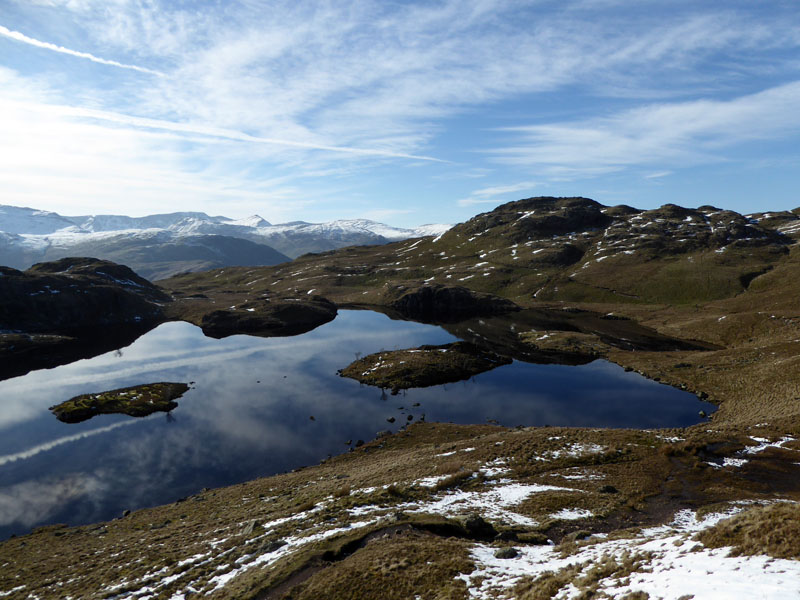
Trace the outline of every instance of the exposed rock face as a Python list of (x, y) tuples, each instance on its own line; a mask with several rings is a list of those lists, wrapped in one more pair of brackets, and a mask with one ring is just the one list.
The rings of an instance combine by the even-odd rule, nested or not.
[(424, 322), (454, 322), (473, 317), (496, 315), (518, 310), (518, 306), (510, 300), (487, 294), (472, 291), (459, 286), (425, 285), (405, 292), (395, 300), (390, 303), (391, 308), (408, 318)]
[(170, 300), (169, 296), (125, 266), (90, 258), (67, 258), (55, 262), (38, 264), (23, 272), (4, 267), (0, 267), (0, 330), (31, 333), (42, 332), (74, 335), (87, 328), (154, 322), (162, 317), (161, 304)]
[(265, 337), (297, 335), (311, 330), (334, 319), (337, 313), (337, 306), (323, 297), (313, 297), (308, 300), (260, 300), (246, 303), (235, 310), (216, 310), (203, 315), (200, 324), (205, 335), (218, 339), (232, 335), (241, 334), (253, 335)]
[(526, 240), (533, 236), (538, 237), (565, 234), (569, 232), (589, 230), (607, 226), (613, 220), (602, 212), (603, 205), (587, 198), (564, 198), (541, 197), (526, 199), (507, 203), (488, 213), (480, 214), (452, 230), (462, 233), (480, 234), (491, 228), (515, 225), (509, 232), (511, 241), (516, 242)]
[(759, 247), (775, 245), (777, 250), (791, 241), (776, 231), (762, 227), (746, 217), (735, 212), (708, 207), (689, 209), (672, 204), (667, 204), (657, 209), (639, 212), (625, 220), (617, 220), (605, 231), (603, 245), (607, 248), (619, 248), (647, 250), (670, 254), (683, 254), (702, 249), (721, 249), (731, 245), (741, 247)]
[[(585, 236), (593, 232), (603, 233), (597, 246), (646, 249), (683, 253), (701, 249), (718, 249), (731, 244), (755, 247), (769, 245), (783, 246), (791, 242), (781, 232), (760, 225), (771, 221), (758, 215), (753, 219), (731, 211), (704, 205), (697, 209), (684, 208), (674, 204), (666, 204), (655, 210), (639, 210), (624, 205), (608, 207), (587, 198), (568, 198), (536, 197), (504, 204), (489, 212), (478, 215), (448, 231), (446, 237), (473, 237), (501, 235), (514, 243), (556, 237), (566, 237), (559, 244), (582, 237), (588, 242), (596, 242)], [(783, 224), (798, 217), (792, 213), (781, 213), (782, 219), (770, 219)]]

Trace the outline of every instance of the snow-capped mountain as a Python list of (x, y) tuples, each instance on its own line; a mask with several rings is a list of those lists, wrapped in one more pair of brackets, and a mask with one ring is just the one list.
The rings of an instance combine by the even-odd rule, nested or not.
[(43, 235), (70, 228), (76, 225), (71, 220), (56, 213), (27, 208), (0, 205), (0, 231), (10, 234), (20, 234)]
[(240, 219), (208, 215), (201, 212), (182, 212), (136, 217), (116, 215), (63, 216), (56, 213), (28, 208), (0, 205), (0, 264), (17, 268), (28, 268), (33, 263), (75, 255), (90, 256), (122, 262), (149, 279), (165, 277), (180, 271), (238, 265), (273, 264), (310, 252), (319, 252), (351, 245), (380, 244), (408, 238), (439, 235), (449, 229), (450, 225), (424, 225), (415, 229), (403, 229), (364, 219), (340, 220), (324, 223), (295, 222), (273, 225), (258, 215)]

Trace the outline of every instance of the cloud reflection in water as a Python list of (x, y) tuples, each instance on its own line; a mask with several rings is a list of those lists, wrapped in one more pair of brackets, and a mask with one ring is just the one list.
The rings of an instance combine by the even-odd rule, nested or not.
[[(381, 314), (362, 311), (342, 311), (334, 321), (299, 337), (266, 339), (239, 335), (219, 340), (204, 337), (200, 329), (185, 323), (165, 323), (123, 350), (0, 383), (0, 537), (25, 531), (32, 525), (61, 520), (75, 523), (115, 518), (124, 510), (170, 502), (206, 487), (224, 485), (295, 468), (347, 450), (346, 440), (372, 439), (378, 430), (399, 428), (411, 413), (415, 422), (425, 413), (426, 419), (478, 424), (494, 418), (504, 425), (677, 426), (695, 422), (700, 405), (692, 395), (648, 381), (609, 363), (597, 362), (581, 367), (513, 364), (455, 384), (415, 390), (394, 397), (335, 374), (357, 357), (380, 350), (444, 343), (456, 339), (438, 327), (389, 319)], [(138, 421), (122, 415), (102, 415), (84, 423), (68, 425), (56, 421), (47, 407), (76, 395), (157, 381), (194, 381), (196, 386), (184, 395), (170, 419), (160, 413)], [(26, 509), (21, 506), (37, 493), (39, 498)]]

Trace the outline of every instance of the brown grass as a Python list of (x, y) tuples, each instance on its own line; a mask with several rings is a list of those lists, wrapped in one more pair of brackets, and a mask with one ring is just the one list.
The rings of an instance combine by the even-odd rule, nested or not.
[(434, 488), (437, 491), (441, 491), (460, 486), (474, 476), (474, 472), (466, 470), (462, 471), (456, 472), (437, 482)]
[(534, 579), (524, 579), (517, 584), (514, 589), (514, 597), (520, 600), (550, 600), (563, 588), (574, 581), (583, 568), (583, 564), (574, 564), (557, 571), (548, 571), (539, 576)]
[[(632, 573), (647, 567), (651, 559), (650, 553), (632, 553), (627, 551), (619, 556), (605, 554), (592, 564), (586, 563), (571, 564), (556, 572), (549, 571), (535, 578), (524, 579), (514, 587), (515, 598), (522, 600), (549, 600), (570, 583), (580, 590), (579, 599), (584, 600), (606, 596), (599, 590), (603, 581), (610, 578), (622, 581)], [(649, 596), (643, 592), (634, 592), (625, 598), (632, 600), (646, 600)]]
[(695, 538), (710, 548), (731, 547), (731, 556), (756, 555), (768, 555), (775, 558), (800, 559), (800, 505), (792, 503), (779, 503), (761, 507), (753, 508), (720, 522), (714, 526), (699, 533)]
[[(784, 497), (800, 500), (795, 453), (785, 450), (756, 456), (747, 466), (740, 469), (714, 469), (704, 464), (704, 448), (726, 440), (746, 439), (739, 429), (645, 432), (631, 430), (528, 428), (519, 430), (491, 427), (422, 423), (370, 446), (370, 452), (355, 451), (335, 457), (316, 467), (199, 494), (202, 498), (134, 512), (129, 516), (102, 525), (107, 534), (97, 535), (98, 527), (58, 528), (0, 543), (0, 592), (16, 588), (21, 577), (29, 584), (25, 591), (9, 598), (25, 597), (33, 592), (42, 597), (91, 597), (113, 585), (136, 585), (147, 574), (167, 568), (167, 574), (188, 556), (210, 552), (210, 542), (216, 542), (215, 558), (204, 566), (185, 567), (184, 579), (159, 592), (168, 597), (187, 581), (197, 582), (194, 588), (207, 591), (204, 587), (212, 577), (237, 564), (236, 560), (298, 533), (298, 531), (340, 526), (353, 521), (345, 511), (357, 504), (374, 503), (386, 507), (386, 518), (401, 525), (412, 517), (396, 514), (391, 507), (411, 499), (427, 500), (431, 491), (407, 487), (407, 483), (443, 470), (464, 478), (478, 466), (499, 458), (505, 460), (512, 470), (511, 477), (520, 482), (567, 486), (580, 492), (555, 491), (535, 494), (515, 509), (542, 524), (535, 532), (519, 532), (521, 543), (540, 543), (547, 537), (558, 542), (580, 529), (593, 533), (616, 531), (669, 521), (678, 507), (699, 507), (743, 499), (771, 499), (776, 491), (762, 482), (775, 483), (775, 472), (786, 472)], [(214, 597), (255, 597), (249, 593), (286, 580), (304, 569), (309, 559), (367, 533), (354, 527), (348, 534), (291, 554), (268, 569), (252, 569)], [(360, 580), (370, 573), (371, 544), (327, 567), (313, 578), (321, 587), (330, 566), (333, 580), (346, 589), (349, 580), (363, 598), (377, 590)], [(529, 461), (530, 457), (577, 443), (597, 443), (609, 448), (630, 448), (627, 454), (617, 454), (618, 459), (592, 464), (576, 461)], [(419, 537), (423, 547), (442, 550), (442, 555), (427, 565), (426, 550), (409, 558), (409, 566), (388, 570), (393, 562), (382, 563), (387, 571), (409, 571), (420, 583), (420, 589), (433, 589), (433, 580), (453, 571), (440, 571), (450, 560), (445, 550), (462, 546), (440, 546)], [(295, 514), (325, 502), (325, 508), (271, 531), (258, 531), (264, 538), (249, 544), (241, 534), (243, 523), (254, 520), (261, 524)], [(548, 522), (547, 515), (568, 506), (590, 509), (597, 517), (576, 522)], [(437, 457), (442, 452), (468, 446), (475, 448), (466, 459)], [(553, 588), (564, 574), (554, 574), (536, 584), (536, 595)], [(441, 579), (442, 597), (463, 593), (451, 587), (451, 579)], [(658, 435), (680, 435), (687, 440), (670, 445), (659, 440)], [(344, 495), (347, 489), (378, 488), (372, 495)], [(458, 484), (479, 490), (485, 485), (477, 479), (464, 480)], [(560, 475), (591, 473), (596, 479), (563, 479)], [(800, 421), (781, 433), (800, 435)], [(620, 491), (613, 494), (599, 492), (608, 483)], [(377, 579), (391, 586), (394, 575), (382, 575)], [(386, 551), (401, 539), (386, 539)], [(444, 543), (462, 544), (449, 538), (437, 538)], [(661, 452), (663, 446), (675, 446), (674, 452)], [(773, 435), (754, 429), (752, 435)], [(434, 592), (422, 596), (435, 598)]]
[(470, 573), (474, 567), (468, 556), (469, 543), (451, 538), (443, 539), (435, 536), (413, 532), (385, 536), (369, 543), (356, 553), (316, 574), (282, 598), (289, 600), (337, 600), (345, 598), (355, 600), (407, 600), (414, 597), (461, 600), (465, 597), (466, 587), (465, 582), (455, 579), (460, 573)]

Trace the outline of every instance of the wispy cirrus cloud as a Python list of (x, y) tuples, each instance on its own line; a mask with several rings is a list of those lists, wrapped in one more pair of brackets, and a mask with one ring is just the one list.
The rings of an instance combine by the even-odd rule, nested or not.
[[(35, 70), (27, 71), (23, 51), (9, 66), (21, 78), (51, 90), (36, 101), (73, 109), (51, 114), (50, 145), (74, 148), (76, 143), (58, 136), (80, 131), (97, 145), (78, 148), (83, 161), (71, 185), (49, 148), (26, 154), (35, 175), (20, 196), (67, 203), (89, 196), (99, 200), (111, 173), (123, 173), (114, 192), (132, 200), (196, 202), (195, 207), (222, 214), (239, 193), (243, 214), (268, 210), (257, 205), (261, 200), (295, 220), (313, 218), (306, 209), (324, 203), (335, 209), (353, 199), (351, 213), (368, 194), (410, 209), (409, 198), (421, 197), (413, 210), (430, 212), (429, 189), (437, 186), (443, 199), (462, 196), (461, 207), (489, 201), (490, 196), (472, 195), (467, 185), (445, 189), (455, 172), (474, 173), (486, 168), (482, 157), (492, 155), (492, 181), (559, 180), (614, 173), (670, 170), (679, 175), (682, 164), (722, 159), (746, 138), (722, 135), (722, 128), (686, 127), (694, 121), (710, 123), (716, 106), (728, 113), (730, 127), (739, 128), (729, 108), (741, 99), (781, 87), (799, 77), (800, 15), (786, 6), (752, 7), (748, 3), (644, 2), (635, 6), (616, 0), (569, 0), (557, 3), (534, 0), (451, 0), (392, 3), (370, 0), (353, 3), (238, 0), (190, 5), (159, 0), (7, 0), (14, 9), (2, 18), (5, 29), (24, 31), (25, 40), (0, 35), (0, 43), (40, 47), (86, 60), (54, 60), (52, 73), (37, 53)], [(45, 142), (32, 118), (27, 145)], [(167, 75), (150, 78), (118, 65), (137, 66)], [(152, 185), (143, 195), (134, 175), (137, 168)], [(772, 128), (769, 140), (785, 139), (779, 128)], [(673, 122), (662, 128), (653, 119)], [(713, 107), (701, 115), (704, 101)]]
[(531, 181), (526, 181), (508, 185), (501, 185), (483, 188), (471, 192), (469, 197), (458, 200), (458, 206), (471, 206), (481, 204), (497, 204), (501, 202), (500, 198), (504, 196), (530, 190), (537, 186), (537, 182)]
[[(703, 100), (653, 104), (622, 111), (614, 115), (578, 121), (518, 127), (506, 129), (517, 138), (512, 144), (491, 150), (490, 154), (499, 162), (529, 167), (542, 174), (576, 177), (621, 170), (631, 166), (650, 165), (667, 165), (676, 167), (709, 163), (726, 160), (730, 152), (741, 145), (754, 140), (784, 139), (800, 131), (800, 80), (755, 93), (726, 100)], [(650, 177), (660, 177), (670, 172), (661, 171)]]
[(120, 125), (138, 128), (160, 130), (191, 136), (198, 136), (259, 144), (286, 146), (308, 150), (319, 150), (365, 156), (372, 156), (392, 158), (403, 158), (417, 160), (439, 162), (448, 162), (430, 156), (414, 155), (374, 149), (327, 145), (308, 141), (288, 140), (264, 137), (251, 135), (238, 131), (201, 124), (177, 122), (160, 119), (155, 119), (81, 107), (50, 104), (40, 104), (36, 105), (26, 104), (25, 109), (74, 118), (108, 122)]

